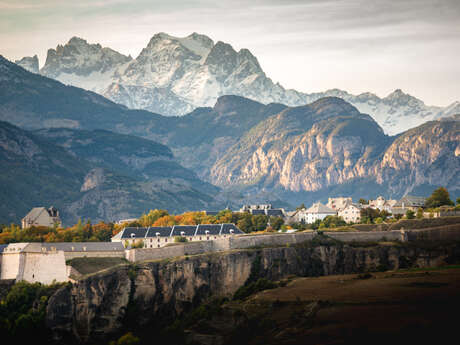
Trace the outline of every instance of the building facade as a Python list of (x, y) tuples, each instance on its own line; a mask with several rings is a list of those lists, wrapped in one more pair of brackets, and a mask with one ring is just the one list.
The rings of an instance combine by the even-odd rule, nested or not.
[(245, 205), (241, 208), (239, 212), (245, 212), (249, 213), (253, 215), (265, 215), (271, 217), (278, 217), (285, 218), (286, 214), (285, 210), (281, 208), (277, 209), (273, 208), (271, 204), (259, 204), (257, 205)]
[(419, 208), (423, 208), (425, 205), (426, 199), (425, 197), (411, 196), (407, 195), (409, 196), (405, 196), (395, 203), (391, 210), (391, 213), (396, 214), (404, 214), (409, 210), (416, 212)]
[(322, 220), (326, 217), (332, 215), (332, 216), (337, 215), (337, 211), (326, 206), (319, 202), (314, 204), (310, 208), (298, 210), (294, 217), (296, 221), (307, 224), (311, 224), (318, 220)]
[(59, 215), (59, 211), (52, 206), (50, 208), (40, 207), (35, 207), (22, 219), (21, 224), (23, 229), (28, 228), (32, 226), (47, 226), (45, 227), (61, 226), (62, 223)]
[(350, 197), (337, 197), (335, 198), (328, 198), (328, 204), (327, 202), (326, 206), (332, 209), (337, 211), (341, 210), (345, 208), (350, 204), (352, 204), (352, 198)]
[(361, 211), (360, 207), (354, 204), (349, 204), (349, 205), (345, 207), (345, 208), (338, 211), (338, 216), (348, 223), (356, 223), (360, 221), (361, 219)]
[(135, 245), (140, 245), (144, 248), (159, 248), (175, 242), (176, 237), (185, 238), (187, 242), (198, 241), (207, 241), (230, 237), (231, 236), (245, 234), (240, 229), (233, 224), (227, 223), (223, 224), (211, 224), (189, 225), (179, 225), (163, 227), (129, 227), (125, 228), (112, 238), (112, 242), (122, 242), (125, 248)]

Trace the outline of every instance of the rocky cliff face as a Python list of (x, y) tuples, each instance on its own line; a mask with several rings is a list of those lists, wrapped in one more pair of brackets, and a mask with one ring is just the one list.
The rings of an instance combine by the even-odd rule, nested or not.
[(179, 212), (194, 208), (199, 209), (224, 207), (225, 202), (217, 201), (218, 188), (198, 179), (194, 173), (177, 163), (168, 147), (145, 139), (104, 131), (82, 131), (66, 129), (53, 129), (37, 131), (33, 134), (5, 122), (0, 122), (0, 161), (3, 171), (0, 177), (0, 182), (3, 187), (0, 193), (0, 217), (4, 223), (18, 221), (35, 205), (55, 205), (60, 211), (65, 225), (74, 224), (80, 217), (95, 220), (116, 220), (140, 215), (151, 208), (161, 208)]
[(360, 114), (356, 108), (338, 98), (326, 98), (315, 102), (308, 106), (289, 108), (259, 124), (245, 134), (239, 142), (228, 150), (212, 168), (210, 175), (213, 182), (219, 185), (257, 184), (266, 188), (280, 187), (292, 191), (316, 191), (333, 185), (342, 184), (350, 180), (367, 175), (368, 168), (385, 148), (389, 139), (369, 116)]
[(195, 33), (183, 38), (175, 37), (162, 32), (153, 36), (147, 45), (134, 60), (108, 48), (103, 48), (98, 44), (90, 44), (81, 38), (73, 37), (69, 42), (54, 49), (49, 49), (46, 62), (40, 73), (68, 84), (97, 92), (114, 101), (132, 108), (143, 109), (167, 115), (183, 115), (197, 107), (212, 106), (220, 95), (240, 95), (266, 104), (274, 102), (294, 106), (304, 105), (325, 97), (339, 97), (354, 105), (363, 113), (370, 114), (388, 134), (393, 135), (431, 120), (451, 115), (459, 111), (458, 101), (447, 107), (427, 106), (420, 100), (397, 89), (383, 99), (370, 92), (354, 95), (342, 90), (333, 89), (322, 92), (308, 94), (283, 88), (280, 84), (274, 82), (266, 75), (255, 56), (247, 49), (236, 50), (230, 45), (220, 41), (215, 43), (209, 37)]
[(130, 327), (140, 328), (151, 327), (152, 332), (171, 324), (175, 317), (197, 305), (212, 296), (230, 296), (250, 279), (266, 278), (272, 280), (277, 280), (288, 275), (313, 276), (354, 273), (378, 269), (392, 269), (417, 266), (435, 266), (445, 262), (451, 262), (459, 256), (458, 249), (454, 246), (429, 250), (397, 246), (379, 246), (362, 248), (334, 245), (324, 245), (316, 247), (302, 246), (284, 248), (271, 248), (198, 256), (171, 261), (141, 263), (134, 266), (119, 267), (87, 278), (60, 290), (50, 298), (47, 310), (47, 325), (54, 333), (56, 339), (62, 343), (97, 341), (118, 331), (129, 323)]
[(460, 190), (460, 115), (439, 121), (430, 122), (406, 132), (394, 140), (385, 152), (381, 160), (375, 163), (373, 170), (379, 183), (387, 183), (390, 190), (394, 192), (403, 190), (405, 195), (417, 186), (424, 185), (445, 185), (454, 190)]
[(22, 67), (28, 71), (34, 73), (39, 73), (39, 62), (38, 57), (39, 56), (35, 55), (32, 57), (23, 57), (22, 59), (18, 60), (15, 61), (16, 64)]

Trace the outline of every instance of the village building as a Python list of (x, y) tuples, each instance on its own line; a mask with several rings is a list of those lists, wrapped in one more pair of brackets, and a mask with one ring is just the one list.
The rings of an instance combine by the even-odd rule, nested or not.
[(345, 222), (350, 223), (356, 223), (360, 221), (361, 217), (361, 210), (359, 206), (355, 204), (348, 204), (345, 208), (338, 211), (338, 216), (342, 218)]
[(278, 217), (285, 218), (286, 214), (285, 210), (281, 208), (277, 209), (273, 208), (271, 204), (260, 204), (258, 205), (244, 205), (240, 210), (240, 212), (245, 212), (249, 213), (253, 215), (265, 215), (271, 217)]
[(407, 195), (402, 198), (397, 202), (395, 204), (390, 211), (394, 214), (404, 214), (409, 210), (416, 212), (419, 208), (423, 208), (425, 205), (426, 199), (425, 197), (411, 196)]
[(335, 198), (328, 198), (328, 204), (327, 202), (326, 206), (332, 209), (337, 211), (341, 210), (345, 208), (349, 205), (352, 204), (352, 198), (350, 197), (337, 197)]
[(363, 205), (363, 207), (369, 207), (375, 209), (379, 209), (380, 211), (384, 210), (388, 212), (391, 212), (393, 207), (397, 204), (397, 200), (387, 200), (381, 196), (380, 196), (376, 198), (378, 199), (373, 200), (369, 200), (368, 205)]
[(211, 224), (189, 225), (180, 225), (161, 227), (126, 227), (111, 239), (114, 242), (122, 242), (125, 248), (142, 242), (144, 248), (159, 248), (174, 242), (176, 237), (181, 237), (190, 242), (195, 241), (207, 241), (230, 237), (234, 235), (240, 235), (245, 233), (233, 224), (227, 223), (222, 224)]
[(32, 226), (44, 226), (48, 227), (59, 226), (62, 224), (61, 220), (59, 216), (59, 211), (52, 206), (50, 208), (40, 207), (35, 207), (22, 219), (21, 224), (23, 229), (28, 228)]
[(298, 210), (294, 217), (296, 221), (302, 223), (311, 224), (318, 220), (322, 220), (326, 217), (332, 215), (337, 215), (337, 211), (319, 202), (314, 204), (310, 208)]

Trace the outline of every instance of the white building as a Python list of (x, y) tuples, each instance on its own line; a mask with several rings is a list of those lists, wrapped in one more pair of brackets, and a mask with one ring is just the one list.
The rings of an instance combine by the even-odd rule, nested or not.
[(310, 208), (306, 209), (302, 209), (298, 211), (295, 216), (296, 221), (308, 224), (313, 224), (317, 219), (322, 220), (326, 217), (332, 215), (337, 215), (336, 211), (318, 202), (318, 203), (313, 204)]
[(35, 207), (22, 219), (21, 223), (23, 229), (28, 228), (32, 226), (44, 226), (48, 227), (59, 226), (61, 225), (61, 220), (59, 216), (59, 211), (52, 206), (50, 208), (40, 207)]
[(211, 224), (189, 225), (180, 225), (161, 227), (126, 227), (111, 239), (112, 242), (122, 242), (125, 247), (138, 243), (142, 243), (143, 248), (159, 248), (174, 242), (176, 237), (184, 237), (188, 242), (197, 241), (204, 241), (215, 240), (232, 236), (244, 234), (240, 229), (233, 224), (227, 223), (222, 224)]
[(356, 223), (360, 221), (361, 217), (361, 211), (359, 207), (357, 205), (353, 204), (349, 204), (348, 206), (338, 212), (338, 216), (348, 223), (353, 222), (351, 223)]
[(395, 200), (387, 200), (381, 196), (380, 195), (377, 199), (373, 200), (369, 200), (368, 207), (375, 209), (379, 209), (380, 211), (384, 210), (388, 212), (390, 212), (393, 207), (398, 202)]
[(335, 198), (328, 198), (328, 204), (327, 202), (326, 206), (332, 209), (337, 211), (341, 210), (345, 208), (350, 204), (352, 204), (352, 198), (350, 197), (337, 197)]
[(66, 266), (66, 261), (78, 257), (125, 257), (125, 249), (121, 243), (103, 242), (74, 242), (40, 243), (16, 243), (0, 245), (0, 279), (12, 279), (17, 281), (38, 282), (45, 284), (50, 284), (54, 281), (59, 282), (65, 282), (69, 280), (70, 266)]

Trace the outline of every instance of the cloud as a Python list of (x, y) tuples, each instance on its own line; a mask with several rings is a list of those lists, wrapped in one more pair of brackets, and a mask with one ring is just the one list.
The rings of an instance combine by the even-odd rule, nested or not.
[[(325, 88), (340, 87), (350, 90), (376, 91), (384, 94), (404, 84), (412, 91), (426, 98), (428, 102), (444, 104), (459, 98), (460, 86), (455, 87), (454, 80), (459, 71), (457, 60), (460, 53), (460, 0), (400, 0), (396, 1), (370, 0), (255, 0), (251, 1), (233, 0), (220, 1), (210, 0), (189, 1), (179, 0), (83, 0), (79, 1), (41, 0), (38, 5), (36, 0), (0, 0), (0, 38), (2, 45), (0, 53), (14, 59), (38, 53), (43, 65), (47, 49), (66, 42), (71, 37), (76, 35), (112, 48), (126, 54), (137, 55), (154, 33), (162, 31), (179, 36), (184, 36), (196, 31), (231, 44), (237, 49), (248, 48), (257, 56), (267, 74), (284, 85), (304, 91), (317, 91)], [(403, 71), (410, 71), (412, 78), (418, 81), (411, 83)], [(432, 80), (437, 80), (437, 89), (432, 91)], [(421, 80), (424, 75), (428, 82), (424, 84)], [(374, 74), (373, 80), (368, 76)]]

